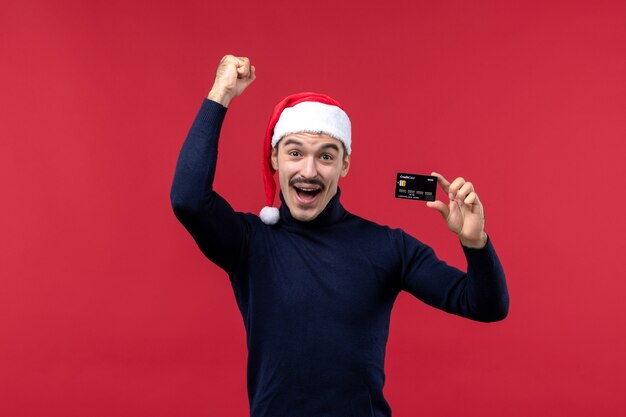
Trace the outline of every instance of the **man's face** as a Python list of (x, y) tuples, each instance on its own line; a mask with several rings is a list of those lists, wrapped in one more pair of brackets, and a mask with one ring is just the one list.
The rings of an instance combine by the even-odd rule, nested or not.
[(338, 180), (347, 174), (350, 162), (349, 156), (344, 154), (343, 144), (338, 140), (327, 135), (302, 132), (285, 136), (272, 151), (271, 159), (273, 168), (278, 172), (281, 191), (292, 217), (300, 221), (310, 221), (316, 218), (324, 209), (337, 191)]

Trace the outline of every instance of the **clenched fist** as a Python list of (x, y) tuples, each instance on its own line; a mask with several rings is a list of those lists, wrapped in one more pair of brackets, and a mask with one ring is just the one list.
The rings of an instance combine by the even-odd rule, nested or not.
[(232, 99), (240, 95), (255, 79), (255, 67), (250, 64), (250, 60), (246, 57), (238, 57), (231, 55), (226, 55), (221, 60), (216, 72), (215, 79), (213, 86), (207, 97), (209, 99), (218, 102), (227, 108)]

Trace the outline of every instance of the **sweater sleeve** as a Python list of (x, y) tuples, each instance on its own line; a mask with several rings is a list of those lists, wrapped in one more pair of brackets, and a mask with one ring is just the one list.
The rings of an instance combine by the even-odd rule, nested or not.
[(438, 259), (432, 249), (406, 234), (402, 233), (403, 258), (402, 265), (402, 288), (424, 302), (441, 310), (477, 321), (490, 322), (504, 319), (508, 315), (509, 298), (503, 269), (490, 239), (483, 249), (473, 249), (462, 246), (467, 262), (467, 273), (455, 268)]
[(170, 193), (171, 202), (175, 215), (192, 236), (205, 256), (229, 273), (235, 266), (243, 244), (245, 224), (241, 216), (220, 196), (213, 189), (213, 182), (217, 161), (219, 135), (227, 109), (220, 104), (205, 98), (180, 152)]

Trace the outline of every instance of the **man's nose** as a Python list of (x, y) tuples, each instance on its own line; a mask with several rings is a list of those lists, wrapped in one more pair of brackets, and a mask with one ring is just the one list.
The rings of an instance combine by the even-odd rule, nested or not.
[(317, 176), (316, 162), (315, 157), (311, 156), (309, 156), (303, 160), (303, 164), (301, 168), (301, 173), (302, 177), (307, 178), (313, 178)]

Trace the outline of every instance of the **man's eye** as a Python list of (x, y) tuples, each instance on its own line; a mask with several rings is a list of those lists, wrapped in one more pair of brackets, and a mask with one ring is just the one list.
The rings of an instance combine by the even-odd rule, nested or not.
[(289, 156), (296, 157), (300, 155), (301, 154), (297, 151), (294, 150), (290, 151), (288, 153)]
[(333, 159), (332, 155), (326, 154), (325, 154), (321, 156), (321, 160), (322, 159), (326, 161), (331, 161)]

